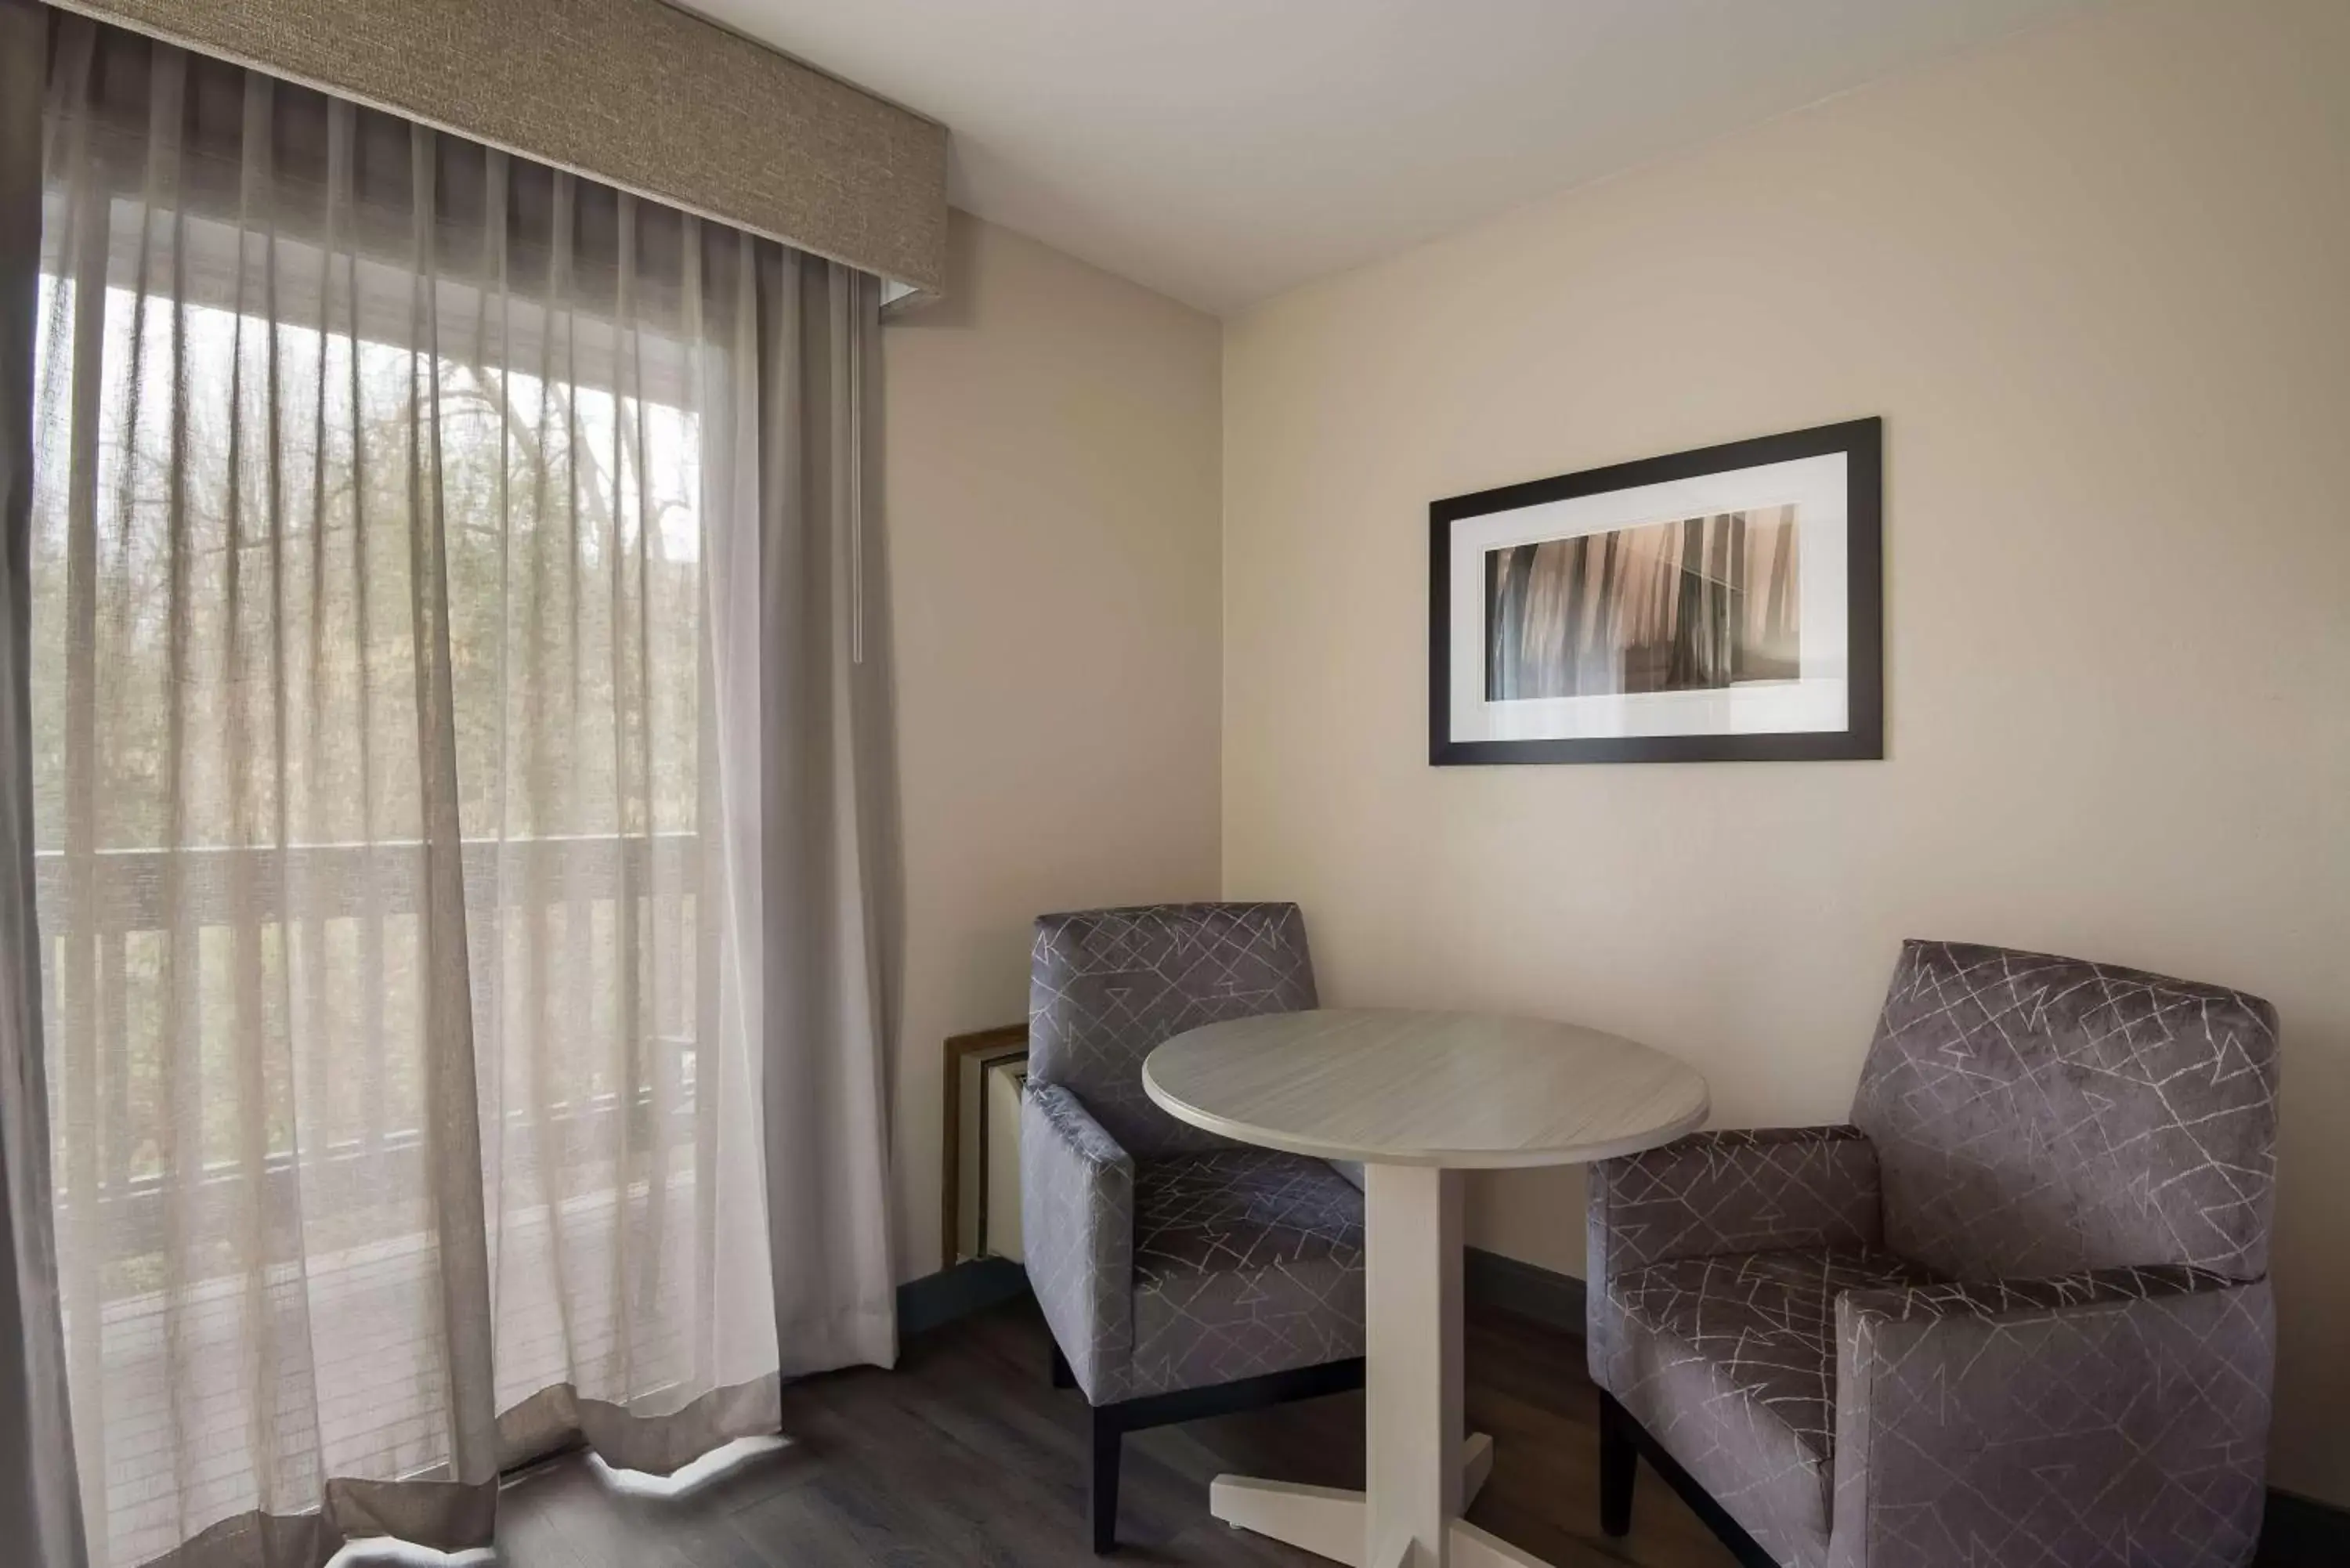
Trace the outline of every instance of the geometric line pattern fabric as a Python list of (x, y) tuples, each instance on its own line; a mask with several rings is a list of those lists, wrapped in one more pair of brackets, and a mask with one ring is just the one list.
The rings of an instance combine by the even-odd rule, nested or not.
[(1678, 1258), (1796, 1248), (1868, 1248), (1881, 1239), (1876, 1150), (1860, 1130), (1848, 1126), (1710, 1130), (1597, 1168), (1587, 1188), (1592, 1287), (1604, 1294), (1612, 1272)]
[(1880, 1163), (1887, 1244), (1957, 1278), (2047, 1275), (2111, 1265), (2168, 1262), (2212, 1267), (2245, 1280), (2264, 1274), (2273, 1188), (2279, 1048), (2274, 1013), (2266, 1002), (2234, 991), (2085, 961), (1986, 947), (1914, 941), (1906, 943), (1862, 1076), (1852, 1119), (1874, 1142)]
[(1609, 1305), (1618, 1318), (1603, 1381), (1642, 1425), (1782, 1563), (1825, 1563), (1833, 1482), (1836, 1302), (1846, 1291), (1895, 1292), (1932, 1282), (1928, 1272), (1881, 1251), (1818, 1248), (1677, 1259), (1626, 1272), (1611, 1281)]
[(1899, 1297), (1922, 1294), (1935, 1282), (1928, 1272), (1887, 1252), (1827, 1249), (1774, 1251), (1679, 1260), (1631, 1272), (1613, 1286), (1613, 1302), (1637, 1326), (1668, 1336), (1726, 1371), (1739, 1398), (1752, 1400), (1783, 1425), (1822, 1462), (1833, 1452), (1834, 1357), (1837, 1299), (1849, 1291)]
[(1875, 1290), (1856, 1297), (1853, 1310), (1880, 1323), (1910, 1323), (1964, 1317), (1988, 1321), (2085, 1307), (2157, 1300), (2194, 1291), (2219, 1289), (2238, 1282), (2216, 1271), (2181, 1265), (2096, 1269), (2065, 1276), (1977, 1282), (1936, 1282), (1889, 1292)]
[(2043, 955), (1941, 943), (1905, 943), (1849, 1127), (1703, 1134), (1591, 1169), (1591, 1371), (1774, 1557), (1803, 1568), (2216, 1567), (2250, 1559), (2262, 1513), (2275, 1345), (2267, 1258), (2277, 1091), (2277, 1029), (2268, 1003), (2225, 989)]
[(1229, 1141), (1176, 1120), (1148, 1101), (1140, 1078), (1143, 1059), (1168, 1038), (1204, 1024), (1262, 1013), (1312, 1009), (1317, 1002), (1302, 913), (1293, 903), (1165, 904), (1051, 915), (1037, 919), (1032, 959), (1030, 1069), (1033, 1075), (1073, 1089), (1102, 1127), (1139, 1158), (1227, 1146)]
[[(1587, 1300), (1596, 1304), (1608, 1300), (1618, 1276), (1637, 1268), (1677, 1259), (1792, 1249), (1867, 1249), (1879, 1240), (1879, 1209), (1875, 1149), (1855, 1127), (1831, 1127), (1714, 1130), (1690, 1135), (1669, 1145), (1592, 1167), (1587, 1183)], [(1602, 1381), (1619, 1314), (1590, 1311), (1586, 1348), (1594, 1378)]]
[(1051, 915), (1038, 920), (1032, 971), (1031, 1074), (1023, 1111), (1023, 1223), (1028, 1275), (1055, 1337), (1090, 1402), (1099, 1405), (1361, 1355), (1364, 1341), (1362, 1198), (1357, 1187), (1326, 1162), (1237, 1144), (1181, 1124), (1149, 1103), (1139, 1083), (1144, 1057), (1168, 1037), (1209, 1022), (1314, 1006), (1315, 989), (1302, 918), (1292, 904), (1182, 904)]
[(1322, 1162), (1258, 1148), (1232, 1148), (1148, 1162), (1138, 1173), (1133, 1261), (1139, 1289), (1155, 1289), (1172, 1279), (1214, 1273), (1261, 1273), (1326, 1258), (1351, 1265), (1362, 1257), (1363, 1228), (1360, 1192)]
[(2238, 1283), (2204, 1270), (2106, 1270), (2033, 1286), (1952, 1286), (1846, 1295), (1841, 1303), (1838, 1442), (1831, 1568), (1994, 1564), (2029, 1568), (2229, 1568), (2251, 1561), (2262, 1521), (2273, 1359), (2273, 1315), (2269, 1282)]
[(1139, 1170), (1134, 1251), (1134, 1345), (1128, 1388), (1128, 1397), (1218, 1383), (1364, 1355), (1365, 1294), (1363, 1211), (1361, 1192), (1324, 1161), (1270, 1150), (1239, 1147), (1148, 1162)]
[(1035, 1294), (1079, 1384), (1089, 1392), (1111, 1381), (1128, 1356), (1132, 1340), (1132, 1261), (1136, 1186), (1136, 1162), (1103, 1130), (1067, 1088), (1031, 1080), (1024, 1094), (1020, 1146), (1023, 1235), (1030, 1239), (1024, 1262)]

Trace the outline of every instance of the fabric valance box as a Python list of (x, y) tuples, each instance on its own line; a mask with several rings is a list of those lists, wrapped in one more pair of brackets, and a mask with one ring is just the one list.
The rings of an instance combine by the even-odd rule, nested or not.
[(225, 0), (198, 6), (181, 0), (53, 0), (69, 9), (319, 88), (584, 175), (934, 295), (943, 289), (946, 224), (946, 128), (658, 0)]

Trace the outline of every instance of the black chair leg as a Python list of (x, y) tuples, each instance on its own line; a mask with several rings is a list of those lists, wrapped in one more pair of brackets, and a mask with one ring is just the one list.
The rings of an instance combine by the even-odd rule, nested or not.
[(1058, 1390), (1076, 1386), (1073, 1371), (1058, 1345), (1055, 1343), (1051, 1351), (1051, 1386)]
[(1114, 1409), (1096, 1407), (1092, 1410), (1091, 1489), (1089, 1509), (1093, 1552), (1097, 1555), (1110, 1552), (1115, 1544), (1120, 1464), (1124, 1427)]
[(1629, 1415), (1613, 1397), (1603, 1391), (1599, 1395), (1600, 1488), (1600, 1521), (1604, 1535), (1620, 1538), (1629, 1532), (1638, 1454)]

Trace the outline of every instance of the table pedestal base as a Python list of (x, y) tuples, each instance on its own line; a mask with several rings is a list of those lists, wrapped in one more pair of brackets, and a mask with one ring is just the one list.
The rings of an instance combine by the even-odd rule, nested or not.
[(1483, 1433), (1462, 1439), (1461, 1181), (1459, 1173), (1432, 1168), (1372, 1164), (1366, 1168), (1367, 1282), (1367, 1489), (1357, 1491), (1224, 1475), (1211, 1483), (1211, 1511), (1218, 1518), (1356, 1568), (1546, 1568), (1540, 1562), (1459, 1517), (1490, 1474), (1492, 1443)]
[[(1218, 1476), (1211, 1484), (1210, 1511), (1224, 1522), (1273, 1537), (1354, 1568), (1382, 1568), (1365, 1558), (1369, 1518), (1366, 1492), (1232, 1476)], [(1464, 1521), (1455, 1519), (1449, 1529), (1451, 1568), (1547, 1568), (1544, 1564)], [(1491, 1472), (1492, 1438), (1482, 1432), (1469, 1438), (1461, 1458), (1461, 1506), (1472, 1501)]]

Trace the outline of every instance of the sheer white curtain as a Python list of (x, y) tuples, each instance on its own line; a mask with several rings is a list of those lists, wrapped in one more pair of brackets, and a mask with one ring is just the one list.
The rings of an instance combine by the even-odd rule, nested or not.
[(775, 1429), (778, 1373), (891, 1356), (879, 1080), (872, 673), (860, 663), (859, 443), (877, 286), (869, 278), (386, 116), (60, 15), (49, 28), (30, 551), (32, 764), (60, 1298), (84, 1515), (93, 1561), (315, 1562), (344, 1537), (387, 1532), (450, 1548), (489, 1539), (498, 1469), (582, 1435), (616, 1465), (669, 1471), (726, 1438)]
[(86, 1560), (66, 1389), (49, 1164), (48, 1108), (38, 984), (42, 954), (34, 889), (33, 762), (29, 685), (34, 346), (40, 277), (42, 83), (47, 23), (39, 10), (0, 0), (0, 1542), (37, 1568), (78, 1568)]

